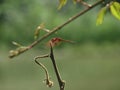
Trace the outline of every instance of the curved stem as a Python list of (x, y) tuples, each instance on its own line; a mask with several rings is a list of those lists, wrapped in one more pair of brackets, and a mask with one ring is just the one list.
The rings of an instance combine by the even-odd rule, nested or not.
[(37, 61), (38, 58), (42, 58), (49, 57), (48, 53), (47, 55), (41, 56), (34, 57), (36, 58), (34, 59), (37, 64), (41, 66), (44, 70), (46, 74), (46, 78), (49, 79), (49, 74), (46, 67), (41, 63)]
[(35, 57), (35, 59), (34, 59), (37, 64), (41, 66), (44, 70), (46, 75), (46, 80), (45, 78), (46, 84), (48, 87), (52, 87), (53, 86), (53, 82), (49, 80), (50, 78), (49, 79), (49, 74), (47, 68), (41, 63), (37, 61), (37, 59), (42, 58), (49, 57), (48, 53), (47, 55), (39, 56)]

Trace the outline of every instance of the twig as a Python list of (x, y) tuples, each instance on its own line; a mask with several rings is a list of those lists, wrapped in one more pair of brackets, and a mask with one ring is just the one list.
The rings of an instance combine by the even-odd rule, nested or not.
[(71, 22), (75, 20), (79, 17), (81, 16), (90, 10), (103, 2), (105, 0), (100, 0), (98, 1), (92, 5), (90, 6), (92, 7), (89, 7), (83, 10), (77, 14), (70, 18), (64, 23), (52, 29), (51, 31), (40, 38), (32, 43), (32, 44), (28, 46), (29, 47), (24, 50), (25, 51), (19, 52), (19, 54), (10, 56), (8, 57), (12, 58), (18, 55), (19, 55), (24, 52), (30, 49), (35, 46), (42, 41), (51, 35), (65, 26)]
[(46, 85), (49, 87), (52, 87), (53, 86), (53, 82), (51, 81), (50, 80), (49, 74), (47, 68), (41, 63), (37, 61), (37, 59), (42, 58), (50, 57), (49, 56), (49, 54), (41, 56), (38, 56), (34, 58), (35, 62), (43, 68), (45, 72), (46, 76), (45, 81), (46, 81)]
[(56, 74), (59, 84), (60, 90), (64, 90), (65, 85), (65, 81), (61, 79), (61, 77), (56, 64), (53, 52), (53, 49), (51, 45), (50, 59), (51, 58), (54, 68)]
[(57, 79), (59, 84), (60, 90), (64, 90), (65, 85), (65, 81), (61, 79), (61, 77), (58, 69), (56, 64), (53, 51), (53, 48), (50, 42), (50, 55), (48, 54), (40, 56), (35, 57), (34, 59), (36, 63), (44, 69), (46, 76), (46, 80), (45, 78), (46, 84), (46, 85), (50, 87), (53, 86), (53, 82), (51, 81), (50, 80), (48, 71), (46, 67), (41, 63), (37, 61), (37, 59), (42, 58), (50, 57), (52, 61), (53, 65), (56, 75)]

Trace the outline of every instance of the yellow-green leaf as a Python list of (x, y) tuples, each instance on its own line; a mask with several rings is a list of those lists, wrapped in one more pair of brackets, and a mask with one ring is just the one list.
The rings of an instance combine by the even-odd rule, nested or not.
[(12, 44), (18, 47), (21, 47), (22, 45), (14, 41), (13, 40)]
[(110, 10), (113, 16), (120, 20), (120, 4), (117, 2), (113, 2), (110, 6)]
[(120, 12), (120, 3), (118, 2), (113, 2), (113, 4), (116, 9), (119, 14)]
[(59, 0), (59, 4), (58, 9), (61, 9), (67, 2), (67, 0)]
[(102, 7), (98, 14), (96, 22), (96, 26), (97, 25), (103, 24), (102, 23), (104, 19), (104, 16), (107, 10), (107, 7), (103, 7), (103, 9)]

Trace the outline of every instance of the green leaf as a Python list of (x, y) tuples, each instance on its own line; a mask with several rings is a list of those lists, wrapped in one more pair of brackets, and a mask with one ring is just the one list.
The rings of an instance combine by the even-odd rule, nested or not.
[(104, 16), (107, 10), (107, 7), (103, 7), (103, 9), (102, 7), (98, 14), (96, 22), (96, 26), (97, 25), (103, 24), (102, 23), (104, 19)]
[(113, 16), (120, 20), (120, 3), (116, 2), (113, 2), (110, 6), (110, 10)]
[(113, 4), (117, 11), (120, 16), (120, 3), (116, 2), (113, 2)]
[(67, 0), (59, 0), (59, 4), (58, 9), (61, 9), (67, 2)]

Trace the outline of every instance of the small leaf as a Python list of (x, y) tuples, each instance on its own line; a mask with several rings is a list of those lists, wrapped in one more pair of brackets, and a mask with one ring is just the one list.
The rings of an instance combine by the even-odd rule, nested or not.
[(107, 8), (108, 7), (105, 7), (101, 8), (101, 9), (98, 14), (96, 22), (96, 25), (99, 25), (103, 23), (105, 12), (106, 14)]
[(113, 2), (110, 6), (110, 10), (113, 16), (120, 20), (120, 4), (117, 2)]
[(41, 24), (37, 27), (37, 28), (34, 33), (34, 39), (37, 39), (39, 36), (40, 29), (41, 31), (44, 27), (44, 23), (43, 23)]
[(59, 4), (58, 9), (61, 9), (67, 2), (67, 0), (59, 0)]
[(120, 3), (116, 2), (113, 2), (113, 4), (119, 14), (120, 14)]
[(18, 47), (21, 47), (22, 45), (14, 41), (13, 40), (12, 44)]

